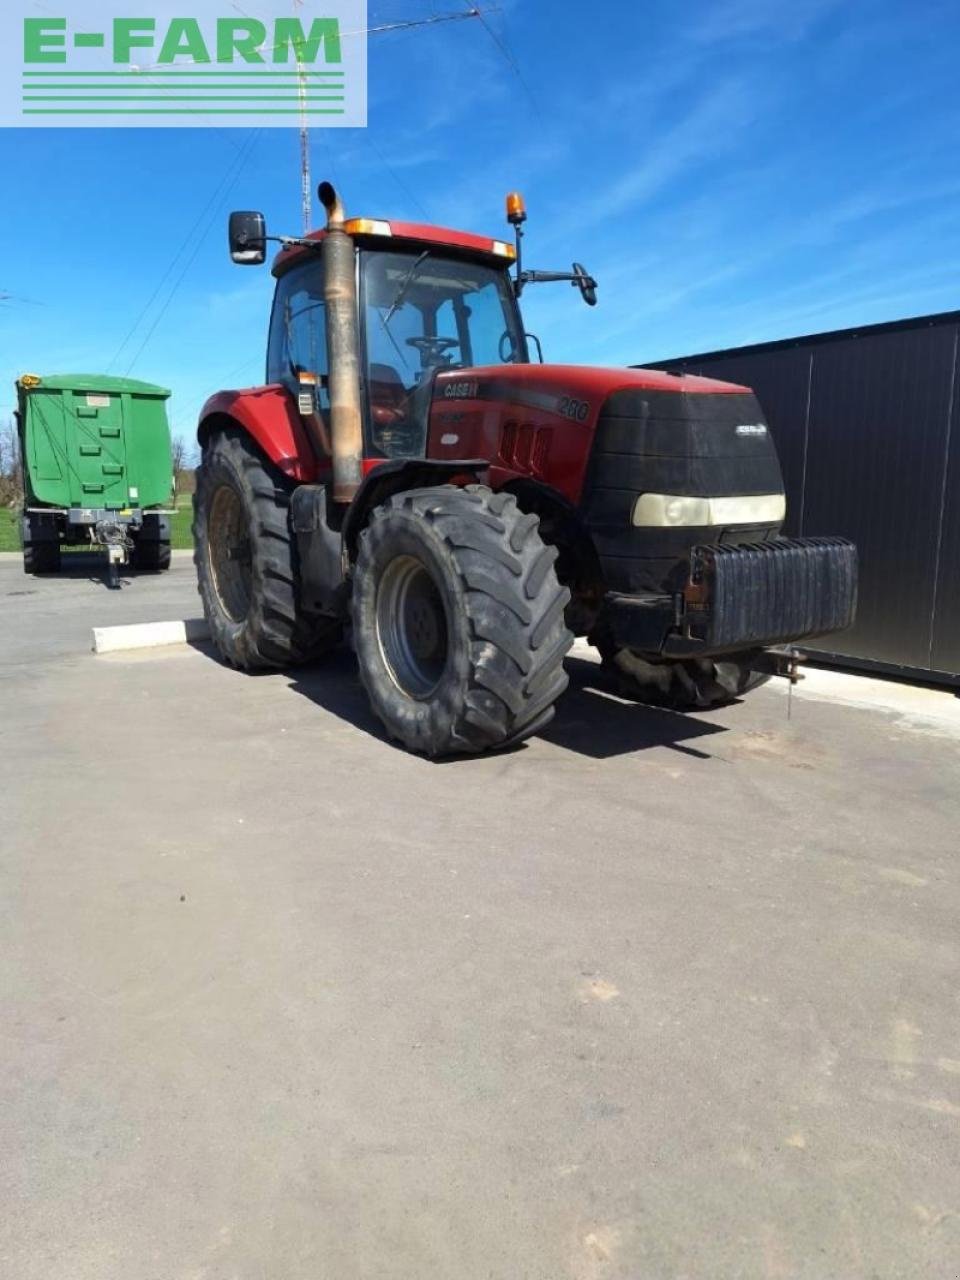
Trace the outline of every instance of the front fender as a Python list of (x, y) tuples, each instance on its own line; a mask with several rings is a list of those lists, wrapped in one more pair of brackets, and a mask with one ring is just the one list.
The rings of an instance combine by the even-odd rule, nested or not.
[(427, 459), (398, 459), (383, 462), (367, 473), (344, 518), (342, 529), (342, 541), (350, 562), (356, 558), (358, 539), (372, 509), (392, 495), (409, 489), (430, 487), (452, 483), (462, 476), (466, 483), (476, 482), (479, 474), (488, 470), (489, 462), (483, 459), (441, 460)]
[(299, 414), (295, 398), (281, 383), (252, 389), (218, 392), (208, 400), (201, 411), (198, 429), (198, 439), (202, 447), (218, 420), (230, 419), (248, 433), (268, 459), (288, 477), (299, 483), (312, 483), (325, 479), (332, 469), (329, 461), (320, 462), (316, 456)]

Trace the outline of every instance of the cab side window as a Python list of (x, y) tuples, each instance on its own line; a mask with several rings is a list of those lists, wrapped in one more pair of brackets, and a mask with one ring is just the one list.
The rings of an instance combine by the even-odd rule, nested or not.
[[(303, 370), (315, 373), (325, 380), (327, 372), (326, 328), (320, 262), (316, 261), (294, 269), (278, 281), (274, 302), (268, 348), (267, 377), (269, 383), (281, 383), (295, 388), (297, 372)], [(325, 385), (321, 390), (321, 408), (325, 407), (326, 394)]]

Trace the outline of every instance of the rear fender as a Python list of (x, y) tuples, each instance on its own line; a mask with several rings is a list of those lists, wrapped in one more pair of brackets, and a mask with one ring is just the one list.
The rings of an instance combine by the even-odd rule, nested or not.
[(199, 444), (204, 447), (211, 433), (219, 426), (228, 425), (241, 428), (253, 439), (263, 454), (286, 476), (299, 483), (313, 483), (326, 478), (332, 469), (329, 461), (318, 461), (300, 417), (295, 399), (285, 386), (278, 384), (248, 390), (219, 392), (208, 400), (201, 412), (198, 433)]

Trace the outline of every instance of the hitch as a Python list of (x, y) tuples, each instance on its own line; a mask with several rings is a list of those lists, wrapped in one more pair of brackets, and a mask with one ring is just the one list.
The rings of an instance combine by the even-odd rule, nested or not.
[(794, 648), (786, 649), (770, 649), (762, 651), (750, 664), (750, 669), (756, 672), (787, 679), (794, 686), (805, 678), (800, 668), (807, 660), (807, 656)]
[(113, 520), (99, 520), (91, 532), (91, 541), (96, 545), (104, 547), (107, 553), (108, 565), (108, 582), (110, 589), (120, 589), (119, 566), (128, 564), (129, 553), (134, 545), (126, 533), (126, 528), (121, 522)]

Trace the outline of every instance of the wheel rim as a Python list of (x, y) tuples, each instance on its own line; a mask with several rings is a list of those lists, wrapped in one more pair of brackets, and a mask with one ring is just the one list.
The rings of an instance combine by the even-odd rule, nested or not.
[(425, 700), (436, 690), (446, 669), (448, 654), (448, 631), (446, 611), (436, 583), (423, 564), (412, 556), (401, 556), (391, 561), (381, 577), (377, 594), (376, 620), (379, 646), (385, 663), (394, 681), (405, 694), (417, 700)]
[(211, 503), (208, 524), (208, 540), (211, 575), (219, 602), (226, 615), (234, 622), (243, 622), (249, 612), (252, 595), (252, 559), (249, 531), (240, 495), (231, 486), (222, 485), (215, 492)]

